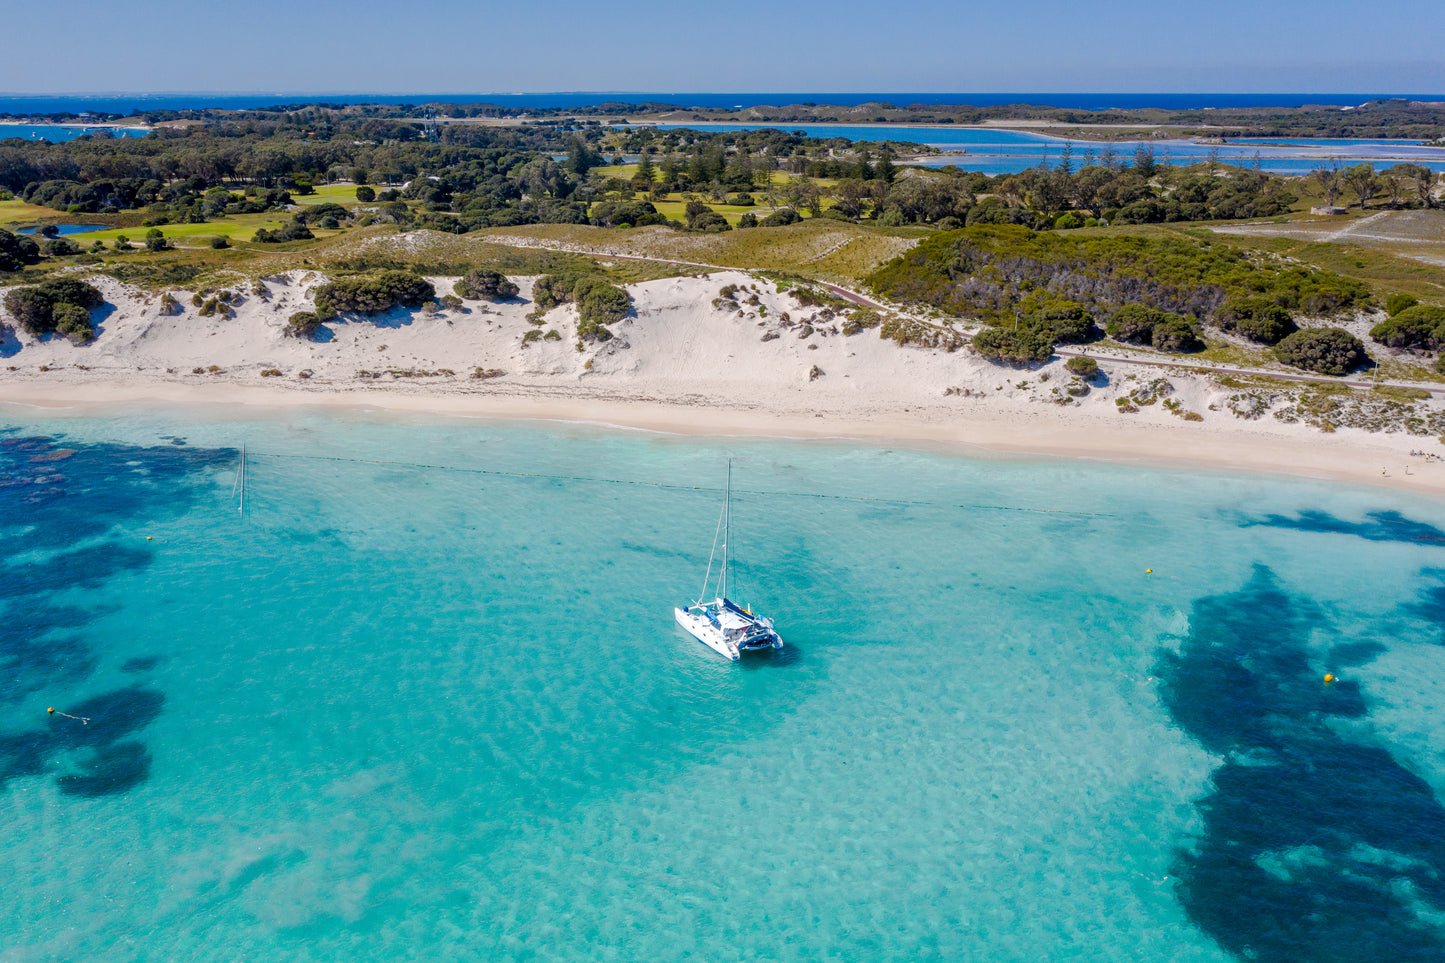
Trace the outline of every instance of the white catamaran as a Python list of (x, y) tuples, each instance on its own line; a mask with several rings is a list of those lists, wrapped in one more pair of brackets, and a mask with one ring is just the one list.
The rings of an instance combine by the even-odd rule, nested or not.
[[(771, 619), (756, 614), (726, 598), (729, 558), (731, 461), (729, 461), (726, 493), (701, 593), (697, 602), (674, 610), (676, 621), (698, 640), (732, 661), (738, 661), (742, 651), (782, 648), (783, 643)], [(711, 571), (720, 538), (722, 546), (721, 567), (716, 596), (713, 601), (704, 604), (711, 578)]]

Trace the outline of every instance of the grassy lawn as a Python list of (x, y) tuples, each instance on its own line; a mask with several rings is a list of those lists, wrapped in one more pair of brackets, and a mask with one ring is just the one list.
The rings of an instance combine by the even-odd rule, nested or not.
[[(236, 215), (201, 224), (173, 224), (163, 225), (158, 228), (166, 238), (178, 240), (222, 236), (232, 240), (249, 241), (258, 229), (275, 230), (290, 220), (288, 215), (272, 213)], [(92, 232), (74, 237), (76, 243), (86, 247), (94, 240), (111, 241), (121, 234), (136, 242), (143, 241), (150, 228), (140, 226)]]
[(310, 205), (328, 203), (335, 203), (348, 206), (358, 203), (356, 197), (357, 185), (349, 184), (315, 185), (316, 194), (304, 196), (293, 195), (294, 202), (301, 205)]
[(18, 199), (0, 202), (0, 226), (11, 225), (25, 225), (40, 220), (53, 220), (67, 218), (66, 214), (48, 207), (32, 205)]

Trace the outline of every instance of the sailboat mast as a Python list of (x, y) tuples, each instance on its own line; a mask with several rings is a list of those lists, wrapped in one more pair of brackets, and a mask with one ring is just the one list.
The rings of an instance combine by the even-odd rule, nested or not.
[(728, 462), (724, 512), (724, 533), (721, 578), (721, 589), (720, 594), (723, 599), (727, 599), (728, 551), (728, 543), (730, 539), (730, 499), (731, 477), (731, 458)]

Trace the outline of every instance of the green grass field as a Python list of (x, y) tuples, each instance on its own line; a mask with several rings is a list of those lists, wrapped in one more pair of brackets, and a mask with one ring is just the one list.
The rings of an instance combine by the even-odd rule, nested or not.
[(57, 211), (51, 208), (27, 204), (19, 199), (0, 201), (0, 227), (7, 227), (13, 225), (26, 225), (43, 220), (59, 221), (67, 217), (64, 212)]
[(358, 203), (356, 197), (357, 185), (351, 184), (334, 184), (332, 185), (317, 185), (315, 189), (316, 193), (312, 195), (300, 196), (292, 196), (295, 203), (305, 205), (313, 205), (327, 203), (336, 203), (348, 207)]
[[(166, 238), (178, 240), (222, 236), (234, 241), (249, 241), (258, 229), (274, 230), (285, 224), (289, 217), (275, 212), (268, 213), (236, 215), (200, 224), (174, 224), (162, 225), (158, 228)], [(134, 242), (143, 241), (150, 228), (138, 226), (103, 230), (76, 236), (72, 239), (84, 248), (97, 239), (108, 243), (118, 236), (124, 235)], [(334, 232), (318, 232), (318, 237), (325, 233)]]

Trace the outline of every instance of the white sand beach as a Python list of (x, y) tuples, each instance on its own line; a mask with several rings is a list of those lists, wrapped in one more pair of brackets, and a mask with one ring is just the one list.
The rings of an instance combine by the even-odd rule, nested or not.
[[(630, 284), (635, 313), (613, 325), (613, 341), (578, 346), (575, 308), (556, 307), (537, 328), (526, 318), (532, 304), (467, 301), (465, 308), (335, 320), (313, 341), (285, 336), (287, 318), (311, 306), (310, 290), (327, 279), (316, 272), (266, 278), (264, 294), (243, 283), (233, 318), (199, 316), (187, 290), (174, 292), (184, 310), (164, 315), (159, 297), (103, 277), (91, 278), (115, 310), (97, 312), (99, 337), (87, 346), (13, 331), (0, 342), (0, 403), (86, 411), (136, 404), (350, 407), (499, 418), (580, 421), (692, 434), (864, 439), (872, 443), (942, 447), (1293, 474), (1445, 495), (1445, 463), (1410, 454), (1441, 449), (1436, 437), (1339, 427), (1327, 433), (1302, 421), (1280, 420), (1290, 398), (1261, 396), (1267, 410), (1237, 415), (1239, 391), (1184, 368), (1150, 368), (1097, 356), (1103, 375), (1084, 395), (1059, 359), (1037, 371), (992, 365), (968, 351), (899, 347), (872, 329), (844, 336), (841, 318), (799, 304), (765, 280), (735, 271)], [(741, 286), (738, 303), (713, 304), (724, 284)], [(553, 340), (521, 341), (532, 330), (558, 333)], [(1142, 396), (1154, 399), (1122, 410), (1118, 398)], [(434, 278), (439, 296), (450, 293), (453, 279)], [(534, 279), (518, 278), (525, 299)]]

